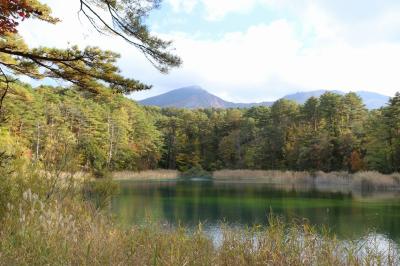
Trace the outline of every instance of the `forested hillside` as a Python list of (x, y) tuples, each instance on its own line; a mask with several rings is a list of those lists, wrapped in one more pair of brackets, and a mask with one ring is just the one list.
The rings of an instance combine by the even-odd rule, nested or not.
[(141, 107), (133, 101), (105, 90), (99, 94), (93, 94), (72, 88), (68, 89), (48, 87), (32, 88), (28, 85), (19, 83), (13, 85), (4, 103), (4, 114), (0, 146), (3, 155), (36, 162), (57, 164), (63, 167), (74, 167), (78, 170), (91, 171), (100, 175), (107, 170), (139, 170), (159, 168), (177, 169), (183, 171), (200, 166), (206, 170), (229, 169), (263, 169), (318, 170), (328, 171), (345, 170), (352, 172), (363, 170), (376, 170), (386, 173), (400, 170), (400, 93), (391, 99), (387, 107), (371, 111), (366, 110), (360, 98), (354, 93), (343, 95), (325, 93), (319, 98), (311, 98), (301, 105), (285, 99), (277, 101), (270, 107), (255, 107), (248, 109), (204, 109), (196, 110), (148, 107)]
[(198, 164), (208, 170), (227, 168), (312, 170), (321, 170), (326, 171), (347, 170), (351, 172), (362, 170), (378, 170), (384, 172), (398, 171), (400, 166), (400, 93), (391, 99), (388, 107), (372, 111), (366, 110), (360, 98), (354, 92), (343, 96), (331, 93), (325, 93), (319, 98), (311, 98), (301, 105), (289, 100), (279, 100), (270, 107), (254, 107), (250, 109), (202, 110), (163, 109), (161, 119), (158, 123), (158, 128), (163, 132), (165, 148), (160, 166), (184, 170)]
[(17, 84), (8, 95), (4, 108), (5, 123), (3, 127), (7, 128), (7, 131), (3, 131), (0, 149), (18, 157), (23, 154), (26, 159), (46, 163), (55, 163), (62, 166), (64, 161), (73, 162), (67, 164), (71, 166), (75, 165), (82, 170), (91, 171), (98, 173), (106, 169), (124, 169), (139, 170), (157, 167), (161, 152), (162, 145), (160, 132), (154, 127), (154, 121), (156, 117), (152, 117), (134, 102), (127, 99), (123, 96), (105, 92), (99, 95), (81, 92), (77, 90), (47, 87), (41, 87), (34, 89), (27, 85)]

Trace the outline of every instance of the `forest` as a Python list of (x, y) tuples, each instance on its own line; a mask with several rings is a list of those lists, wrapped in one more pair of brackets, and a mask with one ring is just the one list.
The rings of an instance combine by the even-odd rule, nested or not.
[[(158, 36), (147, 20), (152, 11), (161, 8), (161, 0), (85, 0), (67, 1), (76, 4), (76, 16), (64, 23), (63, 1), (19, 0), (1, 0), (0, 5), (0, 265), (400, 265), (397, 239), (399, 200), (390, 196), (388, 201), (359, 200), (357, 192), (317, 192), (314, 187), (309, 188), (318, 195), (313, 199), (296, 190), (259, 193), (260, 183), (254, 183), (251, 190), (242, 183), (231, 184), (232, 194), (226, 188), (227, 182), (218, 187), (217, 180), (172, 180), (152, 183), (147, 180), (125, 184), (108, 177), (120, 170), (136, 172), (155, 169), (173, 169), (185, 173), (195, 170), (247, 169), (304, 171), (306, 175), (313, 177), (315, 172), (346, 171), (352, 173), (372, 170), (387, 174), (400, 171), (400, 93), (395, 94), (385, 106), (377, 110), (367, 110), (359, 97), (353, 92), (343, 96), (328, 92), (318, 98), (311, 98), (301, 105), (287, 100), (278, 100), (270, 107), (257, 107), (246, 109), (184, 109), (144, 107), (129, 98), (130, 93), (150, 89), (151, 85), (122, 74), (119, 53), (108, 50), (99, 42), (94, 42), (98, 47), (86, 44), (87, 35), (98, 34), (105, 40), (115, 40), (114, 50), (123, 51), (120, 41), (148, 60), (139, 64), (149, 64), (162, 75), (183, 64), (172, 41)], [(216, 213), (220, 209), (252, 218), (251, 213), (260, 213), (262, 224), (213, 224), (214, 234), (203, 227), (202, 221), (197, 219), (193, 225), (162, 219), (151, 221), (143, 214), (143, 220), (125, 225), (123, 217), (137, 211), (144, 213), (155, 211), (160, 214), (187, 212), (191, 216), (198, 213)], [(364, 225), (365, 218), (372, 218), (372, 226), (378, 219), (388, 225), (387, 230), (371, 234), (373, 227), (359, 238), (340, 238), (318, 223), (307, 223), (305, 213), (316, 213), (321, 222), (330, 215), (337, 222), (339, 208), (346, 214), (355, 214), (354, 228)], [(47, 40), (43, 31), (35, 37), (30, 31), (42, 24), (45, 31), (58, 24), (65, 25), (50, 33), (49, 43), (39, 45), (31, 39)], [(292, 216), (299, 209), (298, 220), (286, 220), (272, 212), (272, 206), (283, 206)], [(83, 45), (68, 35), (68, 30), (78, 34), (73, 24), (76, 20), (86, 29)], [(118, 214), (115, 209), (118, 198), (128, 207)], [(68, 37), (67, 45), (53, 45), (52, 40)], [(151, 198), (138, 198), (132, 203), (133, 190)], [(391, 188), (398, 189), (399, 179), (396, 174), (388, 177), (396, 186)], [(336, 224), (330, 228), (345, 227), (353, 220), (345, 219), (343, 225)], [(63, 11), (54, 15), (49, 4)], [(153, 185), (161, 185), (159, 192), (148, 188)], [(28, 26), (21, 32), (20, 24)]]
[(196, 110), (169, 108), (144, 107), (121, 95), (114, 94), (105, 89), (100, 93), (95, 94), (75, 88), (61, 88), (46, 86), (33, 87), (20, 82), (13, 85), (4, 103), (1, 149), (4, 156), (23, 158), (32, 162), (57, 164), (60, 168), (72, 167), (76, 171), (90, 172), (100, 176), (107, 172), (121, 170), (176, 169), (180, 171), (186, 171), (194, 167), (200, 167), (208, 171), (224, 169), (252, 169), (314, 171), (346, 171), (375, 170), (384, 173), (400, 171), (400, 93), (396, 94), (384, 108), (369, 111), (364, 106), (361, 99), (353, 92), (343, 96), (327, 92), (319, 98), (310, 98), (303, 105), (287, 100), (279, 100), (270, 107), (254, 107), (247, 109), (200, 109)]

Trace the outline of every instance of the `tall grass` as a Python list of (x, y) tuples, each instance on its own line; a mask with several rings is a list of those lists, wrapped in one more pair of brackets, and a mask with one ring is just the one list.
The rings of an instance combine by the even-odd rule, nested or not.
[(218, 181), (250, 181), (248, 180), (280, 184), (295, 185), (302, 184), (315, 185), (316, 187), (333, 186), (331, 187), (344, 186), (349, 188), (358, 189), (364, 188), (373, 189), (400, 189), (400, 174), (396, 173), (388, 175), (385, 175), (375, 171), (366, 171), (353, 174), (346, 172), (331, 172), (327, 173), (320, 171), (313, 173), (303, 171), (299, 171), (255, 170), (221, 170), (213, 173), (213, 178)]
[(179, 172), (176, 170), (171, 170), (160, 169), (156, 170), (148, 170), (139, 172), (129, 171), (125, 171), (113, 172), (112, 174), (112, 178), (116, 180), (150, 180), (171, 179), (177, 179), (179, 176)]
[[(128, 230), (121, 229), (103, 215), (95, 215), (90, 207), (79, 206), (69, 201), (64, 207), (57, 204), (44, 204), (33, 194), (27, 191), (24, 204), (13, 214), (5, 219), (1, 230), (0, 261), (1, 265), (228, 265), (398, 265), (399, 261), (396, 249), (392, 247), (383, 252), (376, 248), (371, 248), (360, 251), (359, 244), (351, 242), (345, 243), (326, 233), (318, 233), (313, 227), (306, 224), (298, 225), (289, 225), (273, 220), (267, 228), (234, 229), (226, 227), (223, 231), (222, 238), (217, 245), (200, 229), (193, 233), (189, 233), (183, 228), (172, 229), (163, 227), (157, 224), (150, 224), (142, 226), (134, 226)], [(369, 240), (368, 246), (376, 246), (373, 240)]]
[[(287, 224), (271, 217), (268, 227), (256, 227), (245, 229), (223, 227), (221, 239), (216, 243), (200, 228), (194, 232), (181, 228), (166, 227), (159, 224), (134, 225), (128, 230), (118, 226), (107, 214), (85, 199), (82, 192), (88, 184), (74, 187), (75, 191), (71, 192), (71, 186), (62, 185), (48, 196), (49, 182), (38, 174), (29, 172), (1, 178), (1, 187), (8, 188), (0, 199), (4, 202), (0, 215), (0, 265), (228, 265), (385, 265), (399, 265), (398, 251), (396, 247), (390, 245), (382, 251), (373, 238), (367, 238), (363, 243), (339, 241), (336, 237), (323, 231), (319, 231), (306, 223), (297, 223)], [(104, 185), (96, 184), (93, 189), (109, 191)]]
[(236, 180), (248, 180), (250, 179), (255, 180), (259, 180), (268, 182), (273, 183), (288, 183), (286, 182), (295, 183), (299, 183), (308, 182), (311, 177), (309, 172), (288, 171), (270, 170), (220, 170), (213, 173), (213, 178), (217, 180), (225, 180), (229, 181)]
[[(311, 173), (306, 171), (291, 171), (269, 170), (249, 170), (245, 169), (233, 170), (226, 169), (216, 171), (212, 173), (212, 178), (217, 181), (239, 182), (241, 181), (264, 182), (273, 184), (294, 185), (312, 185), (317, 188), (334, 187), (345, 187), (349, 189), (373, 189), (383, 190), (394, 189), (400, 189), (400, 173), (396, 173), (387, 175), (374, 171), (368, 171), (358, 172), (354, 174), (342, 171), (338, 172), (330, 172), (328, 173), (321, 171)], [(176, 179), (182, 176), (177, 170), (168, 170), (160, 169), (158, 170), (149, 170), (140, 172), (128, 171), (113, 172), (112, 176), (114, 180), (161, 180)]]

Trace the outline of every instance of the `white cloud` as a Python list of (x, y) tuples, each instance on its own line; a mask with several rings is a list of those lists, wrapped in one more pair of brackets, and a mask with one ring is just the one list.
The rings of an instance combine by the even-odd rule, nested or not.
[(167, 0), (175, 12), (182, 12), (191, 13), (195, 6), (202, 6), (206, 10), (204, 19), (211, 20), (221, 20), (232, 13), (250, 14), (255, 8), (267, 8), (277, 11), (282, 11), (296, 18), (306, 30), (311, 30), (321, 38), (321, 41), (328, 41), (332, 38), (341, 38), (359, 45), (366, 42), (377, 41), (384, 39), (399, 39), (400, 31), (400, 2), (397, 0), (387, 0), (383, 1), (371, 0), (337, 0), (333, 1), (327, 0), (298, 0), (294, 1), (290, 0)]
[(200, 74), (205, 81), (210, 81), (233, 86), (250, 86), (262, 83), (275, 74), (282, 66), (281, 62), (287, 61), (299, 47), (300, 43), (295, 38), (291, 27), (284, 19), (267, 25), (264, 24), (251, 27), (245, 32), (234, 32), (225, 34), (223, 38), (218, 40), (195, 40), (185, 37), (180, 37), (176, 38), (176, 43), (178, 51), (185, 60), (184, 69), (194, 71)]
[(198, 0), (168, 0), (167, 2), (170, 4), (174, 11), (175, 12), (180, 12), (182, 11), (188, 13), (192, 12), (192, 11), (198, 3)]
[(205, 15), (205, 19), (210, 20), (221, 20), (227, 15), (231, 13), (247, 13), (254, 9), (257, 4), (265, 4), (270, 2), (272, 0), (168, 0), (168, 2), (172, 8), (176, 12), (182, 12), (191, 13), (196, 5), (202, 5), (206, 11)]
[(360, 90), (370, 90), (392, 95), (400, 82), (400, 77), (397, 72), (400, 67), (400, 44), (380, 43), (355, 47), (339, 41), (322, 46), (305, 48), (294, 31), (293, 26), (285, 20), (281, 20), (268, 24), (263, 24), (251, 27), (245, 32), (228, 33), (220, 40), (195, 40), (188, 37), (175, 37), (178, 51), (186, 61), (182, 69), (173, 74), (170, 78), (190, 77), (194, 74), (199, 81), (214, 93), (223, 94), (233, 100), (257, 101), (266, 100), (299, 90), (325, 89)]
[(325, 44), (330, 43), (334, 44), (338, 41), (346, 42), (354, 46), (361, 46), (373, 43), (399, 41), (400, 29), (400, 2), (393, 0), (380, 1), (372, 0), (337, 0), (333, 1), (323, 0), (316, 1), (306, 0), (293, 1), (283, 0), (268, 0), (267, 6), (281, 10), (283, 9), (294, 16), (303, 29), (313, 33), (316, 36), (315, 45)]
[(213, 0), (201, 0), (206, 10), (207, 14), (206, 18), (210, 20), (218, 20), (223, 18), (229, 13), (245, 13), (249, 12), (253, 8), (257, 1), (258, 0), (217, 0), (219, 1)]
[(296, 14), (296, 19), (292, 20), (282, 18), (269, 23), (254, 25), (242, 32), (227, 32), (217, 39), (201, 39), (197, 36), (186, 33), (170, 33), (162, 36), (174, 40), (178, 54), (185, 60), (182, 68), (173, 70), (170, 75), (163, 75), (157, 72), (140, 53), (122, 40), (96, 34), (87, 23), (79, 23), (76, 12), (80, 8), (64, 1), (57, 2), (47, 1), (53, 8), (56, 14), (62, 18), (64, 22), (55, 26), (42, 23), (22, 23), (21, 32), (32, 46), (40, 45), (65, 47), (69, 44), (95, 45), (121, 53), (119, 64), (125, 76), (141, 80), (155, 86), (151, 91), (136, 93), (132, 96), (139, 99), (157, 94), (182, 86), (197, 84), (212, 92), (229, 100), (250, 102), (276, 99), (286, 94), (302, 90), (325, 89), (358, 90), (370, 90), (392, 95), (399, 89), (400, 79), (398, 72), (400, 68), (400, 42), (394, 38), (400, 35), (395, 34), (400, 26), (399, 11), (394, 7), (381, 9), (376, 14), (372, 12), (366, 17), (362, 14), (357, 15), (359, 19), (352, 21), (352, 16), (339, 13), (341, 6), (334, 8), (326, 5), (327, 1), (249, 0), (216, 1), (202, 0), (169, 0), (184, 12), (189, 12), (200, 1), (208, 4), (210, 18), (219, 19), (231, 12), (249, 12), (256, 3), (265, 4), (273, 8), (287, 10), (291, 15)]

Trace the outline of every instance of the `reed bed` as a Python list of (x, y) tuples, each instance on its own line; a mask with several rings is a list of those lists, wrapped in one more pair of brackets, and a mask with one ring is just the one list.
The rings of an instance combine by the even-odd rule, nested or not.
[(284, 171), (272, 170), (218, 170), (213, 173), (213, 178), (216, 180), (224, 180), (228, 181), (233, 180), (233, 181), (248, 180), (250, 179), (255, 180), (260, 180), (272, 183), (287, 183), (287, 182), (295, 184), (309, 182), (307, 181), (311, 180), (309, 172)]
[[(247, 228), (234, 228), (222, 225), (222, 236), (216, 243), (200, 226), (195, 232), (181, 227), (176, 228), (155, 223), (148, 223), (141, 225), (133, 225), (129, 230), (119, 226), (107, 215), (106, 208), (100, 209), (80, 195), (78, 191), (71, 191), (62, 186), (49, 196), (48, 192), (48, 182), (39, 176), (30, 174), (0, 179), (0, 206), (5, 206), (0, 211), (0, 265), (215, 265), (228, 266), (233, 265), (399, 265), (399, 251), (395, 244), (389, 243), (382, 249), (379, 241), (373, 238), (367, 238), (361, 241), (342, 241), (324, 230), (320, 230), (304, 222), (285, 223), (275, 217), (270, 217), (268, 226)], [(100, 190), (99, 195), (109, 196), (107, 183), (101, 186), (96, 182), (93, 190)]]
[[(396, 190), (400, 189), (400, 173), (388, 174), (388, 175), (373, 171), (363, 171), (352, 174), (344, 171), (334, 172), (327, 172), (319, 171), (311, 173), (306, 171), (291, 171), (269, 170), (250, 170), (244, 169), (232, 170), (226, 169), (216, 171), (212, 173), (212, 179), (216, 181), (233, 182), (249, 182), (259, 182), (283, 185), (312, 185), (321, 189), (329, 187), (336, 188), (359, 189), (382, 190)], [(168, 170), (160, 169), (158, 170), (149, 170), (140, 172), (126, 171), (113, 172), (111, 177), (115, 180), (167, 180), (178, 179), (182, 174), (175, 170)]]
[(156, 170), (149, 170), (137, 172), (133, 171), (123, 171), (113, 172), (111, 175), (113, 179), (118, 180), (154, 180), (167, 179), (165, 180), (172, 179), (177, 179), (179, 176), (179, 172), (176, 170), (171, 170), (160, 169)]
[[(349, 241), (341, 241), (328, 233), (319, 231), (307, 224), (286, 224), (271, 218), (269, 226), (264, 228), (256, 227), (245, 229), (222, 228), (222, 237), (217, 245), (200, 227), (197, 231), (189, 233), (185, 228), (173, 228), (155, 224), (137, 225), (127, 230), (121, 229), (105, 216), (95, 212), (90, 206), (77, 205), (72, 202), (65, 202), (61, 205), (56, 203), (46, 204), (31, 192), (24, 192), (24, 203), (14, 209), (11, 205), (0, 230), (0, 265), (222, 265), (372, 265), (399, 265), (398, 248), (394, 245), (380, 250), (372, 238), (361, 244)], [(369, 248), (360, 249), (361, 245)]]
[(331, 172), (327, 173), (322, 171), (311, 173), (304, 171), (291, 171), (265, 170), (221, 170), (213, 173), (214, 180), (221, 181), (252, 181), (265, 182), (275, 184), (298, 185), (313, 185), (317, 187), (346, 187), (352, 189), (360, 189), (364, 188), (371, 189), (400, 189), (400, 174), (396, 173), (387, 175), (374, 171), (364, 171), (353, 174), (346, 172)]

